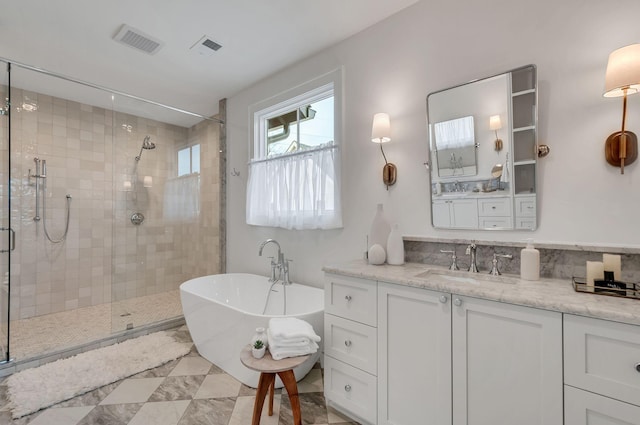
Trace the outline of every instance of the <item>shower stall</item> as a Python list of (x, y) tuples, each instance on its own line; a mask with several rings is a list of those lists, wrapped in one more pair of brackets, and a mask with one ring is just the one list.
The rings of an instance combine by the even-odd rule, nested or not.
[(206, 117), (0, 58), (0, 367), (56, 356), (164, 324), (179, 323), (182, 317), (178, 289), (180, 283), (197, 276), (219, 273), (222, 269), (221, 204), (224, 145), (223, 116)]

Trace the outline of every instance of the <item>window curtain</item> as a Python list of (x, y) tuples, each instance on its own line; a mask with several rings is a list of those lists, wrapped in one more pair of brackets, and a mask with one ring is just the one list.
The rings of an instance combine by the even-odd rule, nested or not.
[(164, 204), (164, 218), (168, 220), (188, 220), (197, 218), (199, 216), (200, 200), (200, 177), (198, 173), (194, 173), (167, 180), (165, 185)]
[(287, 229), (330, 229), (342, 227), (342, 221), (340, 195), (340, 179), (339, 148), (332, 142), (312, 149), (265, 159), (252, 161), (249, 165), (249, 177), (247, 189), (247, 203), (246, 220), (249, 225), (279, 227)]
[(438, 150), (451, 149), (459, 148), (474, 145), (474, 123), (472, 115), (464, 118), (435, 123), (435, 135), (436, 145)]

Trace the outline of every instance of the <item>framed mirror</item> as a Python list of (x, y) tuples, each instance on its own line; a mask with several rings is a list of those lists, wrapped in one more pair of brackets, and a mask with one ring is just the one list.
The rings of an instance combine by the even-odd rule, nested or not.
[(534, 230), (537, 226), (536, 174), (537, 170), (537, 78), (535, 65), (529, 65), (500, 74), (430, 93), (427, 97), (427, 112), (429, 136), (429, 164), (431, 184), (431, 209), (432, 225), (436, 228), (459, 229), (516, 230)]

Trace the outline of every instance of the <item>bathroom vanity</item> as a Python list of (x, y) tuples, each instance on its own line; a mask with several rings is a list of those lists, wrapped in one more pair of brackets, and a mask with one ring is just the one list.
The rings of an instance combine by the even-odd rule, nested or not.
[(640, 424), (640, 305), (638, 301), (576, 293), (568, 281), (545, 279), (531, 283), (517, 278), (446, 270), (421, 264), (408, 263), (403, 266), (371, 266), (362, 260), (325, 268), (325, 396), (329, 404), (363, 423), (374, 424), (523, 424), (574, 425), (590, 423), (597, 418), (600, 424)]

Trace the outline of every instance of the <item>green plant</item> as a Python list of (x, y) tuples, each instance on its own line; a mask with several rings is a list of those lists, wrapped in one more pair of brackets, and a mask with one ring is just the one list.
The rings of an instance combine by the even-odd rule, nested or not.
[(256, 340), (253, 345), (254, 348), (260, 350), (258, 349), (262, 349), (264, 346), (264, 345), (262, 341), (263, 340)]

